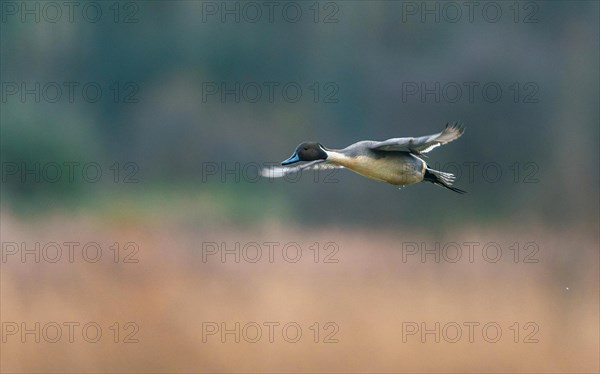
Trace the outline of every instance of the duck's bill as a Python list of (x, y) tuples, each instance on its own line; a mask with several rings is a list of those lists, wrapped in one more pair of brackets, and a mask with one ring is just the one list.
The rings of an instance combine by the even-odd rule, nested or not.
[(282, 162), (281, 161), (281, 165), (289, 165), (300, 161), (299, 157), (296, 153), (291, 156), (291, 157), (286, 160)]

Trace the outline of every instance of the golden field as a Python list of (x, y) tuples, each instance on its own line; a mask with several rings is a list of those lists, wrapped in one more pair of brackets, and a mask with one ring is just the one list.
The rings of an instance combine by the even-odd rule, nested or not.
[[(289, 229), (275, 223), (243, 228), (218, 224), (183, 224), (175, 219), (136, 221), (124, 217), (108, 219), (89, 216), (57, 215), (41, 220), (27, 222), (4, 212), (1, 217), (3, 247), (1, 271), (2, 372), (469, 372), (599, 372), (598, 232), (588, 228), (552, 229), (535, 226), (514, 228), (454, 227), (442, 233), (341, 228)], [(420, 254), (410, 254), (414, 241), (429, 251), (423, 263)], [(84, 243), (98, 243), (86, 255), (82, 253)], [(436, 263), (434, 251), (437, 242), (444, 249)], [(212, 242), (228, 252), (223, 260)], [(65, 242), (79, 243), (70, 254)], [(58, 250), (47, 243), (57, 243), (63, 254), (57, 259)], [(25, 244), (17, 253), (11, 243)], [(119, 242), (118, 257), (110, 246)], [(421, 327), (434, 331), (421, 335)], [(234, 331), (222, 335), (221, 327)], [(40, 244), (37, 263), (35, 244)], [(23, 334), (22, 328), (34, 331)]]

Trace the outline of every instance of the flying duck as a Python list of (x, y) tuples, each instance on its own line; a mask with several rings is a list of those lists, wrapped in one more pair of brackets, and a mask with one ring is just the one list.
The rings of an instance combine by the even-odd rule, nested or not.
[[(464, 127), (455, 122), (447, 125), (443, 131), (436, 134), (414, 138), (412, 137), (394, 138), (383, 141), (360, 141), (341, 149), (329, 149), (316, 142), (305, 142), (299, 145), (291, 156), (280, 164), (285, 167), (276, 167), (263, 169), (260, 174), (264, 177), (276, 178), (305, 170), (314, 170), (338, 168), (346, 168), (366, 177), (402, 187), (424, 181), (429, 182), (461, 194), (466, 192), (451, 185), (455, 178), (453, 174), (430, 169), (421, 157), (426, 153), (439, 146), (458, 139), (464, 132)], [(302, 161), (307, 162), (297, 166), (288, 166)]]

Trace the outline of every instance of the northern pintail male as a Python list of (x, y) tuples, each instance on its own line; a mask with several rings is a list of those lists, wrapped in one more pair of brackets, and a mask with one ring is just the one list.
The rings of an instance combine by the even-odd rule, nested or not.
[[(393, 138), (383, 141), (360, 141), (342, 149), (329, 149), (316, 142), (304, 142), (297, 147), (291, 157), (280, 163), (285, 166), (263, 169), (260, 174), (265, 177), (282, 177), (288, 174), (308, 170), (340, 168), (346, 168), (366, 177), (385, 182), (401, 187), (412, 184), (427, 181), (461, 194), (466, 192), (451, 185), (455, 179), (453, 174), (430, 169), (421, 156), (439, 146), (457, 139), (464, 133), (464, 127), (456, 123), (448, 123), (442, 132), (428, 136), (416, 137)], [(288, 166), (302, 161), (308, 162), (298, 166)]]

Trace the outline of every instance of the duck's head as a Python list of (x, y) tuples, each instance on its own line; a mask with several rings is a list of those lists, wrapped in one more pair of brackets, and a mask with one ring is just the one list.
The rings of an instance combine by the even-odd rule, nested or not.
[(294, 152), (291, 157), (281, 163), (281, 165), (287, 165), (295, 163), (301, 161), (307, 161), (324, 160), (328, 158), (327, 154), (322, 145), (316, 142), (304, 142), (298, 146)]

